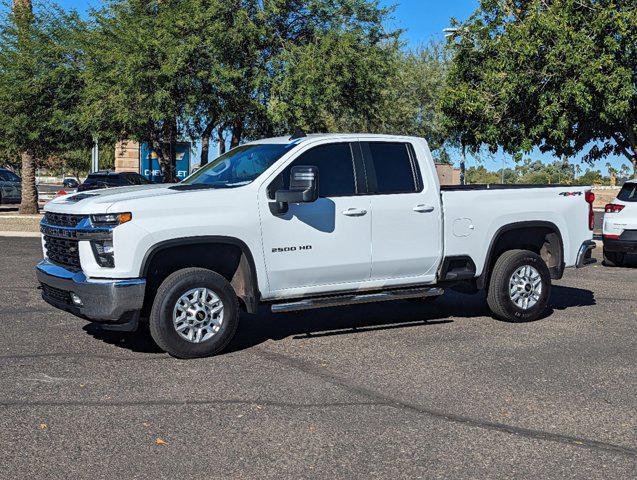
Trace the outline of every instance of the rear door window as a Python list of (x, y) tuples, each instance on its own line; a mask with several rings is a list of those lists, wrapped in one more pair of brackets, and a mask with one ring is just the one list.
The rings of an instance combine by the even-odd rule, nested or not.
[(362, 142), (361, 146), (367, 167), (369, 194), (383, 194), (412, 193), (420, 191), (419, 178), (417, 167), (413, 158), (408, 144), (399, 142)]

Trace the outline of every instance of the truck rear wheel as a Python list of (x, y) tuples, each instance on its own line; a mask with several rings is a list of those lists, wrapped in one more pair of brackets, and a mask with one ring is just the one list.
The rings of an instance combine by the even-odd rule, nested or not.
[(213, 271), (201, 268), (187, 268), (176, 272), (167, 277), (160, 286), (155, 297), (149, 319), (150, 333), (157, 345), (171, 355), (180, 358), (196, 358), (210, 356), (218, 353), (224, 349), (235, 335), (239, 320), (239, 309), (238, 300), (233, 288), (225, 278)]
[(549, 299), (551, 286), (551, 279), (549, 270), (542, 258), (533, 252), (525, 250), (511, 250), (503, 253), (496, 262), (491, 275), (487, 297), (488, 305), (495, 316), (502, 320), (513, 322), (526, 322), (536, 320), (545, 310)]

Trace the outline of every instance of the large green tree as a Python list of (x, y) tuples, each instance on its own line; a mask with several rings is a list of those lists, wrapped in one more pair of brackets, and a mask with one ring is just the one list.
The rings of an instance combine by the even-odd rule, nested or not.
[(389, 78), (385, 88), (388, 93), (384, 107), (384, 126), (380, 133), (390, 133), (419, 136), (426, 138), (437, 162), (450, 163), (449, 148), (457, 147), (457, 142), (452, 132), (447, 130), (445, 116), (443, 110), (443, 97), (448, 67), (448, 59), (445, 51), (439, 44), (433, 43), (427, 46), (405, 51), (401, 49), (395, 51), (396, 62), (393, 76)]
[(278, 59), (281, 63), (279, 74), (273, 81), (272, 98), (269, 108), (274, 121), (288, 132), (300, 127), (306, 131), (346, 132), (351, 131), (377, 131), (382, 128), (385, 118), (383, 109), (388, 79), (396, 74), (391, 48), (380, 45), (370, 44), (357, 33), (333, 31), (319, 37), (309, 44), (290, 46)]
[(176, 143), (185, 132), (187, 120), (186, 107), (188, 96), (193, 94), (190, 85), (193, 78), (188, 61), (192, 56), (193, 45), (186, 34), (191, 16), (188, 9), (182, 9), (184, 1), (170, 0), (114, 0), (94, 14), (94, 25), (85, 40), (85, 54), (83, 120), (94, 134), (105, 140), (130, 139), (148, 143), (158, 155), (165, 181), (174, 181), (175, 175)]
[[(360, 66), (371, 61), (355, 56), (370, 53), (375, 55), (378, 69), (386, 68), (375, 47), (388, 37), (382, 24), (388, 12), (374, 0), (113, 0), (95, 14), (95, 26), (86, 43), (85, 98), (84, 121), (96, 133), (109, 139), (126, 138), (149, 142), (158, 155), (166, 178), (171, 179), (174, 159), (164, 146), (166, 140), (186, 135), (202, 141), (202, 163), (206, 163), (212, 135), (216, 133), (224, 146), (227, 135), (233, 148), (245, 138), (261, 137), (286, 130), (303, 114), (300, 110), (308, 107), (307, 102), (297, 103), (298, 95), (290, 85), (288, 73), (301, 81), (299, 65), (323, 64), (323, 72), (338, 74), (326, 77), (331, 92), (345, 92), (346, 96), (341, 102), (349, 105), (336, 113), (349, 117), (352, 128), (369, 119), (375, 107), (362, 101), (386, 87), (387, 78), (382, 85), (368, 74), (380, 75)], [(347, 53), (345, 59), (323, 58), (331, 47)], [(335, 96), (319, 96), (315, 99), (325, 111)], [(270, 108), (274, 101), (278, 108)]]
[(48, 4), (37, 5), (35, 12), (29, 0), (16, 0), (12, 9), (5, 11), (0, 19), (0, 149), (11, 152), (19, 152), (22, 159), (21, 175), (23, 179), (21, 213), (29, 214), (38, 212), (38, 201), (35, 180), (37, 161), (85, 144), (86, 140), (85, 132), (76, 117), (82, 87), (79, 79), (80, 65), (80, 52), (77, 39), (84, 26), (77, 15), (64, 13), (54, 5)]
[(583, 151), (585, 160), (591, 162), (613, 153), (625, 156), (632, 164), (637, 176), (637, 7), (634, 0), (481, 0), (479, 9), (464, 23), (455, 22), (455, 32), (448, 43), (453, 59), (449, 73), (444, 107), (450, 129), (458, 134), (462, 144), (476, 151), (485, 144), (495, 151), (500, 146), (508, 153), (527, 151), (537, 145), (541, 150), (571, 157)]

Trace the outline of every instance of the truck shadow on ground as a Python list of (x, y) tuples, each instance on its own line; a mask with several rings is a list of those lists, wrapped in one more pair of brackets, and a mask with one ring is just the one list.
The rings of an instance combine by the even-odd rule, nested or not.
[[(270, 340), (279, 341), (289, 337), (296, 339), (321, 338), (331, 336), (350, 335), (373, 331), (413, 328), (441, 328), (457, 319), (479, 317), (491, 317), (484, 294), (466, 295), (450, 291), (442, 297), (428, 303), (419, 303), (407, 301), (395, 301), (344, 307), (338, 307), (278, 314), (272, 314), (267, 307), (262, 307), (256, 315), (243, 314), (236, 336), (223, 353), (229, 353), (248, 349)], [(106, 343), (136, 352), (149, 353), (162, 353), (150, 336), (147, 326), (137, 333), (112, 332), (101, 329), (97, 324), (88, 324), (82, 328), (90, 335)], [(553, 286), (549, 306), (539, 322), (551, 315), (556, 310), (563, 310), (575, 307), (596, 305), (594, 294), (589, 290), (563, 286)]]
[(108, 331), (101, 328), (98, 324), (93, 323), (89, 323), (82, 328), (85, 332), (93, 337), (106, 343), (112, 345), (135, 352), (144, 353), (164, 353), (153, 340), (148, 329), (147, 325), (141, 325), (139, 330), (133, 333)]
[[(255, 315), (244, 315), (235, 338), (224, 353), (228, 353), (253, 347), (269, 340), (279, 341), (287, 338), (302, 339), (355, 334), (380, 330), (433, 327), (442, 328), (456, 319), (478, 317), (492, 317), (483, 292), (473, 295), (462, 294), (450, 291), (442, 297), (427, 303), (417, 303), (409, 301), (400, 301), (376, 303), (346, 307), (338, 307), (279, 314), (271, 314), (268, 308), (263, 308)], [(574, 307), (596, 305), (593, 291), (578, 288), (562, 286), (553, 286), (549, 306), (538, 322), (548, 317), (556, 310), (563, 310)]]

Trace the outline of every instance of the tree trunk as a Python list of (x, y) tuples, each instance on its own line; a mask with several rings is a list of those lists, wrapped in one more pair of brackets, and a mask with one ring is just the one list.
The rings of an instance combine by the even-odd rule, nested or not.
[(230, 144), (231, 149), (237, 147), (240, 143), (243, 132), (243, 122), (238, 121), (234, 121), (232, 126), (232, 130), (231, 145)]
[[(21, 153), (22, 169), (22, 191), (21, 202), (19, 210), (19, 214), (37, 214), (39, 211), (38, 196), (35, 177), (36, 169), (36, 161), (34, 156), (30, 153), (25, 151)], [(33, 19), (33, 10), (31, 0), (14, 0), (13, 9), (19, 28), (23, 27)]]
[(217, 131), (218, 139), (219, 156), (220, 155), (222, 155), (226, 153), (226, 142), (224, 134), (224, 126), (220, 126)]
[(32, 154), (25, 152), (21, 154), (22, 168), (21, 172), (22, 178), (22, 193), (19, 213), (25, 215), (37, 214), (39, 212), (38, 195), (35, 176), (36, 174), (36, 163), (35, 158)]
[(214, 129), (214, 125), (212, 122), (207, 125), (202, 134), (202, 146), (200, 162), (200, 167), (204, 166), (208, 163), (209, 159), (210, 138), (211, 138)]
[(172, 178), (174, 174), (171, 172), (171, 168), (170, 153), (161, 142), (156, 140), (149, 142), (149, 144), (151, 151), (151, 167), (152, 165), (152, 153), (157, 154), (159, 166), (161, 171), (162, 178), (162, 182), (165, 183), (169, 182), (168, 178)]

